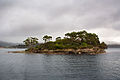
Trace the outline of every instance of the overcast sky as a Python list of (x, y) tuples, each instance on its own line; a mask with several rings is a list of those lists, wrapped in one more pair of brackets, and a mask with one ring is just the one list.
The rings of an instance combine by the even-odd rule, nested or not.
[(120, 43), (120, 0), (0, 0), (0, 40), (10, 42), (17, 42), (22, 43), (23, 40), (30, 36), (37, 37), (38, 37), (40, 42), (42, 42), (42, 37), (47, 34), (53, 36), (53, 38), (59, 36), (63, 37), (66, 32), (76, 31), (87, 30), (88, 32), (95, 33), (99, 35), (101, 41), (104, 41), (108, 43), (113, 42)]

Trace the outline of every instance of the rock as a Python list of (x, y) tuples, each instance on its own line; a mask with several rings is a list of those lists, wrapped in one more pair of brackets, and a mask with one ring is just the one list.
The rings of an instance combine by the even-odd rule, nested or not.
[(96, 47), (92, 48), (80, 49), (74, 50), (76, 49), (64, 49), (50, 50), (46, 49), (42, 50), (31, 49), (29, 50), (31, 51), (27, 50), (28, 52), (37, 53), (42, 53), (55, 54), (94, 54), (105, 53), (105, 50), (98, 47)]
[(80, 52), (78, 52), (78, 54), (83, 54)]

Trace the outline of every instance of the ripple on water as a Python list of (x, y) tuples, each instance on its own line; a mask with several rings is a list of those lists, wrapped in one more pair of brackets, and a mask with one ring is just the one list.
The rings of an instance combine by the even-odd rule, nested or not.
[(21, 49), (0, 49), (0, 80), (39, 80), (120, 80), (120, 60), (119, 55), (120, 57), (120, 53), (119, 49), (109, 49), (107, 50), (107, 54), (89, 55), (57, 55), (51, 54), (53, 55), (43, 54), (26, 54), (20, 53), (22, 54), (6, 53), (9, 51), (18, 51)]

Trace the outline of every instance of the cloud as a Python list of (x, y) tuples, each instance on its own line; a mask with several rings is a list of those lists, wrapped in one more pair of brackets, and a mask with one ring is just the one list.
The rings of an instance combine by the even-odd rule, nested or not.
[[(0, 40), (8, 41), (13, 42), (22, 42), (26, 37), (31, 36), (38, 36), (36, 37), (42, 38), (43, 35), (48, 34), (52, 35), (55, 39), (56, 36), (63, 36), (63, 34), (70, 31), (74, 31), (83, 30), (83, 29), (88, 31), (97, 33), (104, 42), (104, 40), (107, 42), (111, 40), (116, 42), (118, 41), (120, 37), (118, 34), (120, 34), (120, 26), (119, 28), (120, 22), (120, 9), (119, 5), (120, 1), (118, 0), (93, 0), (0, 0)], [(43, 40), (41, 38), (40, 42)], [(112, 33), (112, 35), (109, 34)], [(100, 34), (103, 33), (105, 34)], [(118, 36), (113, 36), (116, 35)]]

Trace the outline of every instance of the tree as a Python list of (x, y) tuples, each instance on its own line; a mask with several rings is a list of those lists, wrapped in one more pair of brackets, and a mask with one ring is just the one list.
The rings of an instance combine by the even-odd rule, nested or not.
[(51, 39), (52, 41), (52, 36), (45, 35), (43, 38), (43, 39), (45, 42), (45, 43), (50, 41)]
[(72, 33), (67, 33), (64, 35), (68, 38), (75, 39), (77, 37), (76, 32), (70, 32)]
[(61, 40), (61, 37), (57, 37), (56, 40), (57, 42), (57, 40)]
[(107, 49), (108, 45), (107, 47), (107, 44), (104, 43), (106, 42), (102, 42), (99, 47), (103, 49)]
[(98, 37), (99, 36), (94, 33), (87, 33), (85, 39), (86, 39), (86, 43), (90, 45), (98, 46), (100, 43), (100, 42)]
[(27, 39), (22, 42), (25, 44), (25, 45), (30, 47), (34, 45), (38, 44), (38, 38), (34, 37), (28, 37)]
[(69, 40), (70, 38), (72, 42), (75, 42), (80, 44), (84, 43), (88, 43), (86, 44), (91, 45), (96, 46), (100, 44), (100, 42), (98, 37), (99, 36), (93, 33), (87, 33), (84, 29), (84, 31), (75, 32), (67, 33), (65, 35)]

